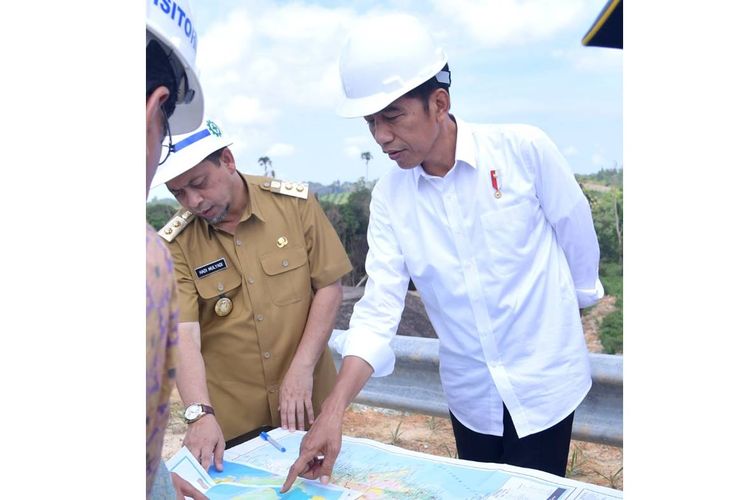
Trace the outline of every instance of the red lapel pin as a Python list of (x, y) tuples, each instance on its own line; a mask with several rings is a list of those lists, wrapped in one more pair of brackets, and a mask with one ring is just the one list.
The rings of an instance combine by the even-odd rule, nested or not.
[(490, 171), (491, 177), (491, 182), (493, 187), (495, 191), (495, 197), (499, 199), (502, 195), (499, 189), (497, 176), (496, 171), (497, 170), (492, 170)]

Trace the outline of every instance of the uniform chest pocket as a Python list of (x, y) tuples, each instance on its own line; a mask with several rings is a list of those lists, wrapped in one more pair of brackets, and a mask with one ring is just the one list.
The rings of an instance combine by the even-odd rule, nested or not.
[(194, 281), (196, 289), (200, 297), (201, 309), (208, 307), (212, 312), (216, 304), (222, 297), (228, 298), (233, 302), (240, 299), (239, 295), (241, 288), (242, 277), (234, 267), (228, 267), (220, 271), (212, 273), (202, 278), (196, 278)]
[(279, 249), (260, 256), (261, 265), (266, 276), (267, 287), (274, 303), (280, 306), (291, 304), (300, 301), (305, 294), (309, 294), (311, 289), (307, 252), (301, 247), (293, 247)]

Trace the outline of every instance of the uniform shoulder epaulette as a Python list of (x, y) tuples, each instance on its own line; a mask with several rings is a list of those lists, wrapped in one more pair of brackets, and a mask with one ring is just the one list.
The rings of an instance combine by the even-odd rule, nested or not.
[(159, 236), (168, 242), (173, 241), (176, 236), (180, 234), (195, 217), (193, 213), (188, 210), (181, 208), (158, 232)]
[(282, 194), (303, 199), (308, 199), (309, 189), (308, 184), (281, 180), (277, 179), (268, 179), (259, 184), (261, 189), (275, 193)]

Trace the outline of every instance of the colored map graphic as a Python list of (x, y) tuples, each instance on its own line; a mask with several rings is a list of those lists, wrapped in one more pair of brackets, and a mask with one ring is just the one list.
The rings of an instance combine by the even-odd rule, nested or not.
[[(581, 497), (582, 490), (573, 486), (567, 486), (565, 478), (558, 481), (548, 480), (535, 470), (525, 475), (525, 469), (514, 468), (510, 471), (499, 470), (497, 464), (486, 464), (452, 459), (414, 452), (368, 440), (344, 437), (341, 451), (335, 465), (332, 480), (336, 485), (358, 491), (367, 499), (485, 499), (489, 498), (538, 499), (594, 498), (598, 499), (621, 498), (621, 492), (613, 492), (612, 496), (594, 486), (588, 492), (591, 496)], [(225, 452), (225, 458), (237, 462), (248, 463), (284, 476), (295, 459), (304, 433), (300, 432), (291, 433), (276, 428), (271, 435), (289, 451), (283, 454), (266, 443), (245, 443)]]
[(280, 492), (280, 488), (285, 478), (247, 465), (224, 461), (224, 471), (218, 472), (212, 465), (209, 469), (209, 474), (216, 484), (207, 491), (206, 495), (212, 500), (279, 499), (303, 500), (312, 499), (317, 500), (338, 499), (345, 495), (343, 491), (324, 487), (313, 482), (306, 482), (298, 481), (290, 490), (282, 496)]
[(417, 500), (437, 499), (456, 500), (460, 499), (567, 500), (610, 500), (623, 498), (623, 492), (616, 490), (559, 477), (539, 471), (502, 464), (489, 464), (437, 456), (408, 450), (370, 440), (343, 436), (341, 450), (333, 470), (332, 483), (326, 486), (316, 481), (298, 479), (288, 493), (281, 495), (280, 490), (290, 467), (296, 459), (304, 433), (299, 431), (292, 433), (277, 427), (268, 433), (288, 451), (283, 452), (258, 437), (226, 450), (224, 454), (224, 470), (220, 473), (212, 467), (206, 472), (185, 446), (166, 462), (168, 469), (180, 475), (213, 500), (273, 499), (314, 500), (394, 499)]
[(187, 448), (183, 447), (166, 462), (167, 468), (189, 482), (212, 500), (259, 500), (274, 499), (309, 500), (351, 500), (362, 496), (357, 492), (332, 485), (323, 485), (318, 482), (298, 479), (289, 491), (282, 495), (280, 490), (286, 478), (286, 472), (283, 476), (246, 464), (236, 463), (226, 459), (223, 462), (223, 471), (219, 472), (211, 465), (208, 471), (204, 470)]

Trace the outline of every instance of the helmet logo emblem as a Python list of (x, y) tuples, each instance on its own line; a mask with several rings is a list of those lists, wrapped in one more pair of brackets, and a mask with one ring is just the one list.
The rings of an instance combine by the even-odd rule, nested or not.
[(214, 135), (218, 137), (222, 137), (222, 133), (220, 129), (213, 121), (209, 120), (207, 122), (207, 127), (210, 132)]

